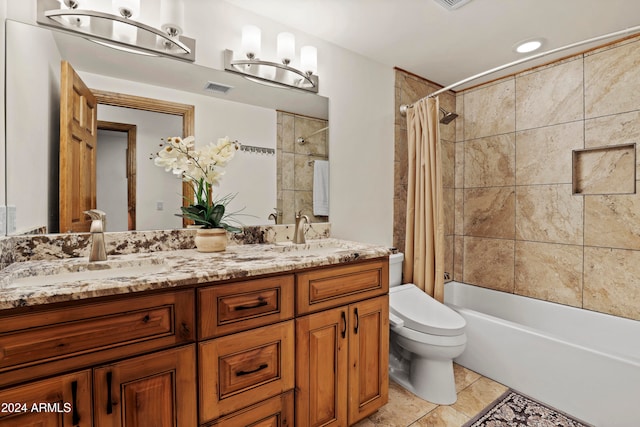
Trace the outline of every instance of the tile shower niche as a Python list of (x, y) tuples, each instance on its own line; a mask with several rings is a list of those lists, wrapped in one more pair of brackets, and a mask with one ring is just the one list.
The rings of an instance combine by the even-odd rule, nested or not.
[(575, 150), (573, 151), (572, 166), (572, 176), (573, 194), (591, 195), (618, 194), (635, 194), (636, 190), (636, 143)]

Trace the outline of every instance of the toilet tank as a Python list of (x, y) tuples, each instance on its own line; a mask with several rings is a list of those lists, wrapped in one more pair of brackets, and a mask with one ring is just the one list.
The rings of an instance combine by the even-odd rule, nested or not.
[(389, 254), (389, 286), (392, 287), (397, 286), (402, 284), (402, 279), (403, 263), (404, 257), (403, 253)]

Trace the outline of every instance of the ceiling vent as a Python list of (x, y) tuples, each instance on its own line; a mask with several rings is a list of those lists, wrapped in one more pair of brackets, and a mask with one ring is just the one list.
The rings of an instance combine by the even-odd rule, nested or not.
[(219, 83), (208, 81), (204, 88), (205, 91), (209, 91), (212, 92), (225, 94), (234, 87), (230, 86)]
[(472, 0), (435, 0), (436, 2), (445, 8), (449, 10), (454, 10), (459, 8), (470, 2)]

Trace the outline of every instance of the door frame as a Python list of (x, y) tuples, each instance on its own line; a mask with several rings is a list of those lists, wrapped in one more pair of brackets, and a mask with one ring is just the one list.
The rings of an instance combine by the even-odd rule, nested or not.
[[(98, 104), (107, 105), (175, 115), (182, 117), (182, 137), (190, 136), (195, 134), (195, 106), (191, 105), (156, 99), (125, 94), (107, 91), (91, 88), (90, 90), (94, 95)], [(194, 195), (192, 186), (188, 183), (183, 181), (182, 186), (183, 206), (188, 206), (193, 199)], [(188, 224), (187, 220), (183, 218), (183, 227)]]

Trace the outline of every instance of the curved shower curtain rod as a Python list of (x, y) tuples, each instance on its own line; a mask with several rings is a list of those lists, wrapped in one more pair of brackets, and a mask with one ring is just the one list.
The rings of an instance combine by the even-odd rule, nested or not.
[[(423, 99), (434, 97), (449, 90), (461, 85), (485, 76), (493, 73), (528, 61), (546, 56), (555, 53), (590, 43), (613, 37), (640, 32), (640, 26), (634, 26), (626, 29), (610, 33), (581, 41), (550, 50), (536, 54), (490, 69), (467, 78), (442, 88), (420, 99), (417, 102)], [(402, 115), (406, 115), (406, 110), (413, 107), (414, 103), (410, 104), (404, 104), (400, 106), (400, 111)]]

